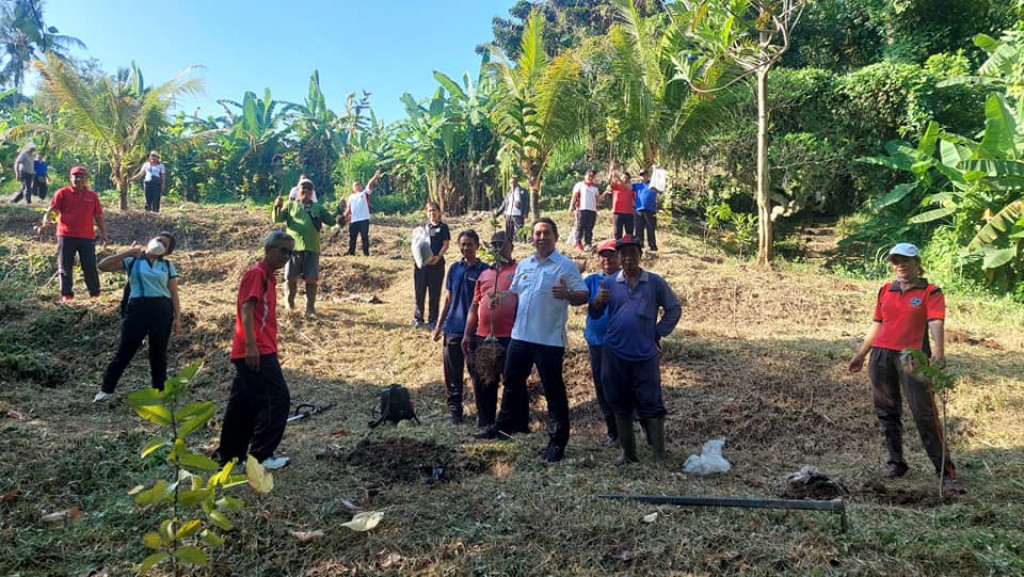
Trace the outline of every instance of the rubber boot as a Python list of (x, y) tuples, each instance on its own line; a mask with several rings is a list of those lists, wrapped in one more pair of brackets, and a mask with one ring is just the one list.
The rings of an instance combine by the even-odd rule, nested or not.
[(618, 436), (616, 418), (614, 414), (611, 414), (605, 417), (607, 436), (601, 443), (602, 446), (607, 447), (615, 445), (618, 440)]
[(297, 280), (287, 280), (287, 308), (290, 312), (295, 309), (295, 298), (297, 290)]
[(620, 446), (622, 447), (622, 455), (615, 463), (616, 466), (621, 466), (630, 463), (638, 461), (636, 450), (636, 443), (633, 424), (633, 418), (631, 414), (622, 415), (616, 414), (615, 417)]
[(664, 463), (666, 459), (665, 446), (665, 422), (664, 418), (651, 418), (647, 420), (648, 426), (647, 428), (653, 452), (653, 458), (656, 463)]
[(305, 317), (315, 317), (315, 302), (318, 285), (314, 283), (307, 283), (305, 288), (306, 304)]

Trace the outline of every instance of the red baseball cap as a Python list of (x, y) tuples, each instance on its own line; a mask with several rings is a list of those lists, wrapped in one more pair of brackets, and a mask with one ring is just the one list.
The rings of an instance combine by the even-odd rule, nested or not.
[(616, 239), (607, 239), (598, 245), (597, 253), (599, 254), (606, 251), (616, 252)]
[(77, 174), (88, 175), (87, 169), (82, 166), (74, 166), (70, 171), (70, 176), (73, 176)]

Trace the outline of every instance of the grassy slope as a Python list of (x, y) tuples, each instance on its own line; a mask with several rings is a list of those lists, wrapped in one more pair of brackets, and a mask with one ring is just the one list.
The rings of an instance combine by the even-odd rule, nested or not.
[[(727, 259), (705, 256), (697, 241), (662, 233), (663, 253), (647, 262), (687, 299), (682, 323), (664, 347), (663, 373), (669, 415), (669, 468), (656, 470), (649, 461), (620, 470), (610, 466), (616, 451), (597, 448), (603, 429), (590, 384), (581, 310), (572, 311), (565, 368), (574, 432), (565, 462), (550, 467), (540, 460), (545, 441), (543, 399), (534, 385), (533, 434), (505, 444), (473, 441), (473, 427), (445, 425), (440, 346), (410, 325), (412, 286), (407, 248), (408, 220), (381, 218), (372, 227), (374, 257), (342, 258), (341, 238), (325, 245), (321, 317), (313, 323), (281, 311), (279, 322), (284, 371), (296, 402), (335, 403), (333, 410), (289, 427), (281, 450), (294, 464), (277, 475), (273, 494), (249, 497), (227, 547), (215, 554), (210, 574), (315, 575), (777, 574), (910, 575), (1021, 574), (1024, 506), (1024, 406), (1021, 311), (1007, 304), (949, 297), (949, 357), (965, 378), (950, 399), (953, 453), (969, 494), (955, 501), (938, 502), (935, 481), (910, 421), (905, 443), (912, 473), (899, 482), (879, 482), (884, 456), (865, 375), (847, 375), (845, 364), (868, 324), (877, 283), (834, 278), (807, 265), (766, 272)], [(89, 403), (117, 338), (121, 275), (105, 275), (101, 300), (77, 299), (72, 307), (58, 306), (52, 243), (31, 238), (36, 213), (3, 205), (0, 215), (0, 494), (17, 491), (0, 502), (0, 574), (83, 575), (102, 566), (120, 576), (145, 555), (138, 538), (158, 524), (154, 515), (135, 509), (125, 491), (167, 473), (158, 459), (140, 461), (136, 454), (152, 432), (120, 399), (148, 381), (145, 357), (140, 355), (120, 384), (118, 401), (99, 406)], [(185, 330), (170, 347), (177, 367), (201, 358), (207, 364), (193, 395), (223, 405), (234, 372), (227, 361), (237, 282), (270, 224), (264, 213), (223, 207), (108, 215), (112, 241), (119, 246), (166, 228), (178, 232)], [(808, 463), (837, 476), (851, 489), (851, 532), (840, 535), (835, 516), (805, 512), (683, 509), (596, 500), (601, 493), (777, 497), (786, 489), (782, 477)], [(423, 425), (367, 430), (378, 387), (393, 381), (411, 386)], [(679, 472), (685, 458), (713, 437), (725, 437), (733, 471), (717, 478), (694, 479)], [(361, 535), (338, 525), (350, 519), (343, 498), (386, 513), (381, 527)], [(85, 516), (62, 529), (44, 526), (40, 514), (78, 506)], [(443, 465), (454, 480), (430, 486), (421, 481), (434, 465)], [(320, 541), (300, 545), (288, 531), (319, 529), (327, 535)], [(491, 231), (487, 222), (456, 219), (450, 225)], [(352, 293), (377, 295), (382, 305), (345, 300)], [(215, 444), (219, 422), (197, 438), (198, 443)], [(23, 421), (1, 416), (12, 408), (25, 414)], [(656, 509), (661, 515), (651, 524), (641, 518)]]

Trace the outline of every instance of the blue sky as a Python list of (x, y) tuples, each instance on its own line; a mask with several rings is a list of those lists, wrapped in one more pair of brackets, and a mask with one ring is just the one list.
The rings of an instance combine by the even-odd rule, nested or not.
[(347, 92), (371, 91), (370, 101), (378, 117), (390, 122), (404, 117), (404, 108), (398, 99), (406, 91), (418, 99), (430, 95), (437, 86), (431, 73), (436, 69), (459, 79), (469, 69), (475, 81), (480, 59), (474, 52), (475, 45), (491, 41), (491, 23), (493, 16), (506, 16), (514, 0), (294, 0), (287, 2), (263, 0), (171, 0), (152, 3), (121, 0), (45, 0), (45, 21), (88, 45), (83, 55), (97, 58), (108, 73), (137, 61), (148, 84), (164, 82), (189, 65), (204, 65), (196, 74), (206, 80), (206, 96), (184, 99), (178, 106), (190, 114), (199, 106), (201, 116), (223, 113), (216, 99), (241, 100), (245, 90), (254, 90), (260, 97), (267, 86), (275, 99), (303, 102), (312, 70), (318, 69), (329, 107), (342, 110)]

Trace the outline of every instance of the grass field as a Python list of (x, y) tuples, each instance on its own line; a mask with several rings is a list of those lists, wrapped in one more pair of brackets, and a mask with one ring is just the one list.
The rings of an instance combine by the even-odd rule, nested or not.
[[(865, 374), (849, 375), (845, 365), (870, 322), (873, 299), (880, 282), (834, 277), (812, 259), (766, 272), (703, 248), (698, 238), (661, 232), (662, 251), (644, 266), (663, 275), (686, 301), (680, 327), (663, 345), (663, 378), (668, 409), (669, 466), (656, 469), (643, 445), (640, 465), (612, 468), (617, 451), (598, 447), (604, 429), (589, 377), (582, 308), (571, 310), (565, 370), (574, 428), (564, 463), (544, 464), (545, 409), (539, 383), (531, 383), (532, 434), (506, 442), (475, 441), (473, 426), (446, 424), (440, 346), (412, 325), (412, 268), (408, 245), (411, 217), (379, 217), (371, 225), (372, 257), (342, 257), (348, 236), (325, 241), (318, 319), (279, 312), (281, 358), (294, 403), (333, 403), (333, 409), (289, 426), (280, 450), (293, 464), (275, 475), (275, 491), (260, 497), (239, 491), (249, 506), (235, 516), (236, 528), (201, 575), (329, 576), (349, 575), (1022, 575), (1024, 532), (1024, 310), (1006, 301), (948, 295), (947, 356), (961, 380), (949, 399), (949, 439), (966, 495), (943, 499), (909, 417), (905, 443), (911, 473), (898, 481), (882, 480), (885, 456)], [(0, 575), (129, 575), (146, 552), (139, 538), (158, 525), (158, 514), (135, 507), (128, 488), (168, 475), (161, 459), (139, 460), (138, 451), (155, 431), (124, 403), (124, 395), (149, 383), (144, 351), (128, 370), (112, 403), (90, 403), (119, 334), (117, 308), (124, 275), (103, 275), (103, 298), (58, 305), (53, 240), (33, 237), (38, 212), (0, 205)], [(258, 258), (260, 239), (270, 227), (269, 214), (230, 206), (190, 207), (155, 214), (108, 212), (112, 250), (167, 228), (177, 234), (184, 328), (169, 351), (176, 368), (201, 359), (206, 365), (193, 388), (192, 398), (215, 400), (220, 418), (234, 372), (228, 361), (237, 284), (242, 272)], [(706, 510), (599, 500), (605, 493), (776, 498), (789, 494), (784, 477), (810, 464), (838, 478), (849, 490), (850, 531), (841, 534), (838, 517), (824, 513), (726, 509)], [(380, 386), (396, 382), (410, 387), (422, 424), (367, 428)], [(725, 438), (731, 472), (702, 480), (681, 473), (684, 459), (710, 438)], [(345, 501), (386, 515), (377, 529), (360, 534), (339, 525), (353, 516)], [(484, 214), (448, 221), (454, 232), (472, 225), (487, 239), (492, 228)], [(41, 515), (76, 508), (82, 516), (57, 527), (41, 522)], [(193, 437), (198, 446), (215, 446), (220, 420)], [(290, 532), (323, 530), (324, 538), (303, 544)], [(445, 468), (440, 483), (424, 483), (435, 465)], [(582, 262), (590, 272), (598, 268), (594, 257)]]

